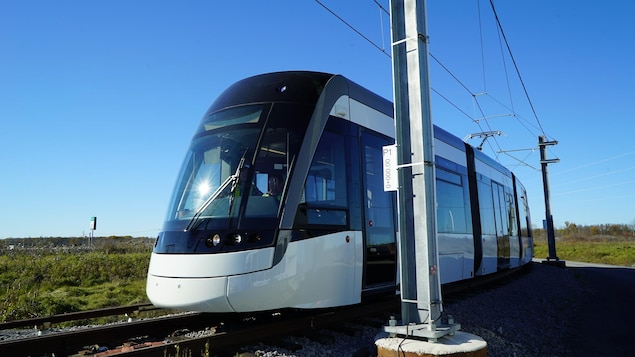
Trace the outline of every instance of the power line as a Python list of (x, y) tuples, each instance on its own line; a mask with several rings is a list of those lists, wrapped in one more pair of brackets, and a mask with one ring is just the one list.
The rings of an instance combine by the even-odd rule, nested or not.
[[(381, 47), (345, 20), (334, 11), (320, 1), (316, 0), (316, 2), (339, 20), (372, 45), (390, 58), (392, 58), (391, 54), (387, 53), (384, 48)], [(445, 71), (471, 95), (482, 117), (485, 118), (485, 114), (483, 109), (477, 98), (477, 95), (472, 91), (440, 61), (431, 53), (429, 52), (430, 57), (434, 59)], [(480, 122), (462, 110), (454, 103), (444, 96), (438, 91), (431, 87), (431, 90), (455, 108), (472, 120), (479, 128), (483, 132), (484, 130)], [(388, 15), (390, 15), (389, 11), (384, 8), (377, 0), (372, 1), (378, 6), (381, 15), (382, 11)], [(496, 158), (498, 158), (498, 154), (490, 142), (486, 142), (492, 151), (496, 154)], [(485, 124), (490, 131), (493, 131), (488, 121), (485, 120)], [(503, 151), (495, 137), (494, 141), (499, 149), (498, 151)]]
[(546, 134), (539, 120), (536, 112), (525, 85), (516, 62), (512, 52), (508, 41), (501, 24), (493, 2), (493, 0), (489, 0), (491, 7), (493, 13), (499, 30), (502, 36), (513, 64), (522, 87), (531, 109), (543, 135), (546, 136)]
[[(526, 160), (534, 153), (536, 149), (534, 148), (530, 148), (532, 149), (511, 150), (503, 151), (499, 151), (499, 153), (502, 153), (519, 162), (519, 163), (514, 166), (523, 166), (528, 167), (536, 171), (540, 171), (540, 169), (533, 166), (529, 164)], [(523, 159), (519, 159), (508, 153), (512, 151), (530, 151)]]
[[(517, 114), (513, 108), (513, 101), (511, 109), (485, 91), (479, 94), (475, 93), (471, 90), (446, 66), (435, 56), (429, 51), (429, 56), (461, 86), (472, 98), (477, 110), (480, 114), (482, 119), (477, 119), (467, 113), (449, 99), (431, 86), (431, 91), (448, 103), (478, 126), (481, 131), (485, 131), (481, 123), (482, 120), (489, 131), (493, 131), (484, 110), (478, 98), (482, 94), (486, 95), (504, 108), (511, 112), (510, 116), (516, 118), (521, 125), (533, 135), (535, 135), (522, 121), (531, 125), (529, 121)], [(538, 125), (537, 129), (546, 136), (529, 96), (517, 65), (497, 14), (492, 0), (489, 1), (499, 30), (499, 44), (501, 35), (505, 44), (530, 107)], [(385, 50), (384, 46), (380, 46), (336, 13), (325, 4), (319, 0), (314, 0), (321, 6), (344, 24), (377, 49), (391, 59), (392, 55)], [(499, 160), (499, 154), (503, 153), (526, 166), (534, 168), (522, 159), (517, 158), (502, 149), (498, 141), (494, 136), (493, 140), (499, 150), (495, 150), (492, 146), (492, 142), (488, 141), (487, 144), (495, 155), (496, 159)], [(481, 40), (481, 54), (482, 60), (483, 82), (484, 87), (486, 90), (485, 62), (484, 58), (483, 43), (482, 26), (480, 14), (480, 1), (477, 0), (479, 21), (479, 28)], [(377, 0), (373, 0), (380, 12), (380, 24), (382, 12), (390, 16), (389, 11), (382, 5)], [(508, 91), (512, 91), (509, 82), (509, 77), (507, 73), (507, 68), (504, 64), (505, 77), (507, 82)], [(383, 43), (383, 29), (382, 32), (382, 45)], [(509, 92), (510, 102), (512, 97)]]
[(487, 92), (486, 80), (485, 69), (485, 61), (484, 44), (483, 29), (481, 16), (480, 1), (476, 0), (477, 6), (478, 19), (479, 29), (479, 34), (481, 53), (481, 60), (483, 80), (483, 92)]
[(573, 180), (567, 180), (567, 185), (569, 185), (575, 183), (587, 181), (591, 180), (595, 180), (599, 178), (614, 175), (633, 170), (635, 170), (635, 166), (633, 166), (626, 168), (612, 171), (605, 173), (600, 174)]
[(371, 44), (380, 51), (386, 55), (390, 58), (392, 56), (374, 42), (371, 40), (360, 31), (346, 21), (329, 8), (319, 0), (315, 0), (315, 1), (334, 16), (347, 26), (352, 30)]
[(626, 185), (630, 185), (634, 183), (635, 183), (635, 180), (628, 180), (630, 181), (618, 182), (620, 183), (615, 183), (604, 185), (597, 186), (574, 190), (563, 192), (556, 194), (556, 196), (558, 196), (576, 193), (592, 191), (609, 188), (621, 186)]
[(559, 172), (558, 174), (562, 174), (567, 173), (592, 166), (597, 165), (602, 163), (620, 158), (626, 156), (635, 154), (635, 151), (632, 151), (624, 153), (615, 156), (585, 164), (568, 170)]
[(446, 101), (451, 105), (458, 111), (465, 115), (465, 116), (471, 120), (475, 120), (471, 116), (443, 95), (439, 92), (433, 88), (431, 86), (431, 91), (432, 91), (440, 97)]
[(375, 3), (379, 8), (381, 10), (388, 15), (390, 15), (390, 12), (381, 5), (377, 0), (373, 0)]

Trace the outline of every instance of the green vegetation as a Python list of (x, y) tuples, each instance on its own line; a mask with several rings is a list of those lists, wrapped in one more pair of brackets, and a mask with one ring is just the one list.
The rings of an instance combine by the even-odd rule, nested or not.
[[(635, 267), (635, 230), (633, 225), (609, 225), (579, 226), (574, 223), (565, 222), (565, 227), (556, 231), (556, 254), (560, 259), (567, 260)], [(534, 233), (534, 244), (535, 250), (534, 257), (539, 258), (545, 258), (549, 256), (545, 230), (537, 229)]]
[[(116, 237), (99, 237), (89, 243), (86, 238), (38, 238), (18, 239), (12, 238), (0, 240), (0, 322), (56, 314), (148, 302), (145, 292), (145, 282), (150, 254), (154, 240), (150, 238)], [(556, 247), (558, 257), (564, 260), (582, 261), (625, 266), (635, 266), (635, 226), (621, 225), (579, 226), (566, 221), (566, 226), (556, 231)], [(535, 229), (534, 233), (535, 241), (535, 258), (548, 257), (546, 234), (543, 229)]]
[(94, 238), (89, 246), (87, 239), (67, 238), (8, 239), (0, 241), (0, 321), (5, 321), (101, 308), (148, 302), (145, 292), (145, 281), (153, 239), (125, 237)]

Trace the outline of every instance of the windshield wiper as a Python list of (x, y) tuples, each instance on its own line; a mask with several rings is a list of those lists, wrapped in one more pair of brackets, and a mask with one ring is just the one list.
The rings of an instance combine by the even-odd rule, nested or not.
[(208, 207), (219, 195), (232, 181), (234, 179), (233, 175), (230, 175), (214, 193), (204, 202), (192, 217), (188, 224), (183, 231), (195, 230), (199, 225), (203, 221), (199, 219), (202, 214)]
[(236, 195), (234, 193), (238, 186), (240, 182), (240, 177), (245, 160), (245, 156), (247, 152), (246, 150), (245, 152), (241, 158), (240, 162), (234, 175), (233, 175), (235, 178), (232, 183), (232, 186), (230, 190), (230, 199), (228, 211), (228, 215), (231, 215), (231, 213), (233, 205), (235, 198)]
[(227, 178), (219, 187), (200, 207), (192, 217), (187, 225), (184, 230), (186, 232), (191, 230), (195, 230), (203, 221), (200, 217), (202, 214), (217, 197), (231, 184), (230, 195), (230, 212), (234, 197), (234, 192), (238, 185), (241, 170), (244, 164), (246, 151), (242, 157), (240, 162), (234, 174), (227, 177)]

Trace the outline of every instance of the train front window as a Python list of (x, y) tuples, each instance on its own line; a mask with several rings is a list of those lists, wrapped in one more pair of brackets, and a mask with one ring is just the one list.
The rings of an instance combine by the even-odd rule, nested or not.
[(190, 220), (191, 225), (195, 218), (216, 217), (228, 217), (237, 213), (240, 202), (241, 193), (249, 189), (246, 184), (250, 166), (261, 129), (268, 105), (248, 105), (206, 114), (197, 130), (181, 169), (171, 202), (167, 220)]
[(172, 202), (168, 220), (188, 220), (195, 216), (208, 217), (227, 217), (236, 213), (242, 193), (250, 188), (244, 183), (248, 180), (250, 162), (254, 151), (253, 146), (259, 135), (259, 128), (241, 129), (203, 136), (193, 140), (182, 168)]
[(271, 218), (276, 217), (283, 200), (282, 194), (289, 174), (288, 170), (302, 140), (302, 133), (305, 128), (306, 118), (310, 117), (311, 108), (303, 105), (279, 104), (271, 105), (266, 104), (237, 107), (207, 115), (203, 119), (191, 144), (174, 191), (166, 221), (190, 221), (186, 229), (195, 229), (201, 219), (237, 217)]
[(254, 124), (258, 123), (263, 113), (264, 107), (260, 105), (254, 105), (250, 106), (243, 106), (209, 114), (204, 117), (197, 131), (198, 132), (209, 131), (228, 126), (240, 124)]

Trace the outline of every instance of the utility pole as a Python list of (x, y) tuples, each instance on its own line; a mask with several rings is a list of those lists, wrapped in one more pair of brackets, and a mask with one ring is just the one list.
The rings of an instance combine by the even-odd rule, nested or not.
[(384, 328), (386, 332), (399, 335), (424, 337), (433, 342), (448, 334), (453, 334), (461, 326), (457, 324), (441, 326), (442, 301), (439, 274), (437, 243), (433, 123), (431, 117), (426, 18), (425, 13), (425, 0), (392, 0), (391, 7), (392, 49), (398, 179), (399, 231), (399, 252), (400, 256), (402, 326), (396, 326), (396, 321), (392, 320), (391, 325)]
[[(426, 17), (426, 0), (391, 0), (391, 27), (397, 161), (399, 224), (399, 253), (401, 280), (401, 326), (393, 317), (383, 331), (389, 336), (375, 340), (379, 357), (403, 355), (414, 356), (485, 356), (487, 343), (479, 337), (459, 331), (461, 326), (448, 317), (446, 324), (441, 323), (442, 303), (437, 245), (435, 163), (433, 126), (431, 116)], [(394, 148), (386, 147), (383, 154), (389, 153)], [(394, 185), (385, 183), (384, 187), (389, 189)]]
[(559, 159), (547, 159), (546, 150), (546, 146), (556, 145), (558, 141), (547, 141), (546, 136), (539, 136), (540, 163), (541, 163), (545, 205), (546, 225), (549, 255), (543, 263), (551, 264), (564, 267), (565, 265), (565, 261), (560, 260), (556, 254), (555, 237), (553, 222), (553, 217), (551, 213), (550, 200), (550, 194), (548, 176), (548, 164), (559, 162)]

